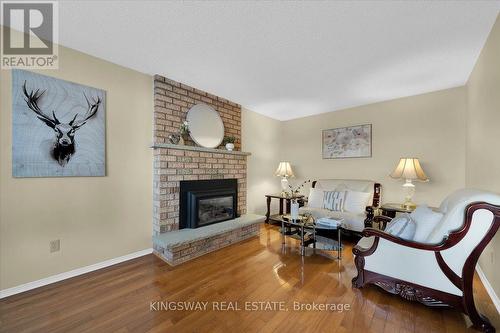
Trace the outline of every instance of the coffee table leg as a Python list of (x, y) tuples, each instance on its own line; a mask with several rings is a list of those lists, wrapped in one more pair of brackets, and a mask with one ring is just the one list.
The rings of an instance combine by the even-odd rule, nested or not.
[(270, 213), (270, 207), (271, 201), (271, 197), (267, 197), (266, 200), (266, 204), (267, 208), (266, 217), (265, 223), (269, 223)]
[(338, 259), (341, 259), (342, 257), (342, 249), (341, 236), (341, 232), (340, 228), (337, 228), (338, 234)]
[(301, 229), (301, 237), (300, 252), (301, 256), (304, 256), (305, 255), (304, 238), (304, 228), (303, 226), (299, 229)]
[(316, 232), (314, 227), (312, 231), (313, 233), (313, 248), (316, 249)]
[(281, 229), (282, 245), (286, 244), (285, 243), (285, 227), (283, 219), (281, 222), (281, 227), (282, 225)]

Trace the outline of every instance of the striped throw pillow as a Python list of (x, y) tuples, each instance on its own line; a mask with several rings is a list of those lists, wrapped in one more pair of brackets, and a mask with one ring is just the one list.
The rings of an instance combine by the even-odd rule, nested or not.
[(325, 191), (324, 193), (323, 204), (323, 208), (328, 209), (334, 211), (338, 211), (342, 212), (344, 209), (344, 207), (347, 191)]

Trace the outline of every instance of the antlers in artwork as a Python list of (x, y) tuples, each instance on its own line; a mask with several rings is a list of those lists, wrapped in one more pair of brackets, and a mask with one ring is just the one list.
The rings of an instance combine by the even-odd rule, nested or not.
[(74, 139), (75, 132), (81, 127), (90, 119), (96, 115), (102, 100), (100, 97), (93, 97), (89, 100), (85, 94), (84, 95), (88, 108), (85, 114), (81, 120), (77, 120), (78, 115), (77, 113), (69, 123), (61, 123), (57, 118), (54, 111), (52, 111), (52, 116), (46, 115), (41, 109), (38, 104), (38, 102), (41, 97), (46, 91), (37, 90), (28, 92), (25, 81), (23, 85), (23, 91), (28, 108), (34, 112), (38, 118), (55, 131), (56, 139), (51, 153), (54, 159), (56, 159), (61, 166), (65, 166), (69, 161), (71, 157), (75, 152)]

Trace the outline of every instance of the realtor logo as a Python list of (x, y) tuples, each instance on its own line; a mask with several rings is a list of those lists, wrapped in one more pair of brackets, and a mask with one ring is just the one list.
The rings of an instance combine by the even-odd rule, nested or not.
[(1, 15), (2, 21), (1, 68), (34, 68), (57, 69), (57, 43), (58, 31), (57, 27), (58, 9), (56, 1), (1, 1), (2, 14)]

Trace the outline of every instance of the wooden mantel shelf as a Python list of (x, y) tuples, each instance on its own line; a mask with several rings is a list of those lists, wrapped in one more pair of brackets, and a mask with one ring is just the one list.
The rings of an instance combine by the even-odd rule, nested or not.
[(207, 148), (196, 146), (179, 145), (162, 143), (156, 143), (151, 146), (152, 149), (164, 148), (171, 149), (185, 150), (203, 152), (217, 153), (237, 155), (241, 155), (248, 156), (252, 154), (248, 152), (236, 151), (229, 151), (225, 149), (219, 149)]

